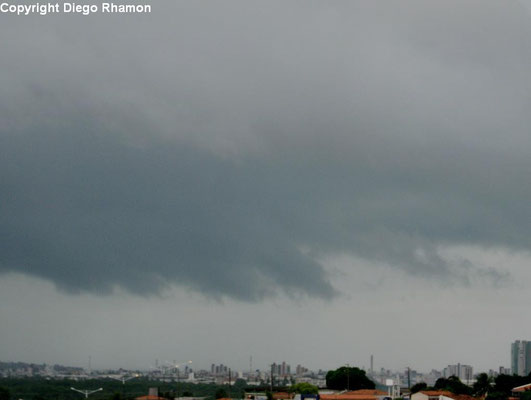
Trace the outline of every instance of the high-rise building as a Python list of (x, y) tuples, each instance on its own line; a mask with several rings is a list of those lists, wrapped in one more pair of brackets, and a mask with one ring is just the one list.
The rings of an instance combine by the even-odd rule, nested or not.
[(498, 375), (499, 374), (511, 375), (511, 368), (506, 368), (502, 366), (500, 366), (498, 371)]
[(468, 382), (473, 378), (473, 367), (469, 365), (464, 365), (459, 363), (454, 365), (449, 365), (443, 369), (443, 377), (448, 378), (451, 376), (457, 376), (460, 380)]
[(531, 341), (518, 340), (511, 344), (511, 367), (512, 373), (522, 376), (528, 375), (531, 371)]
[(290, 375), (291, 375), (291, 366), (284, 361), (280, 364), (274, 363), (271, 366), (271, 373), (280, 377), (286, 377)]
[(301, 377), (303, 374), (308, 372), (309, 371), (308, 368), (306, 368), (298, 364), (296, 368), (296, 375), (299, 377)]

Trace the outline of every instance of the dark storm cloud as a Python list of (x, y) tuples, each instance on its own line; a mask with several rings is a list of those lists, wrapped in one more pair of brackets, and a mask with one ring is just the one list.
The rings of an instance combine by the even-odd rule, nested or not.
[(506, 278), (502, 273), (466, 262), (455, 264), (439, 255), (439, 246), (471, 244), (531, 251), (529, 99), (530, 26), (518, 3), (486, 1), (372, 3), (350, 2), (237, 2), (209, 3), (183, 2), (160, 4), (153, 15), (128, 19), (92, 18), (3, 19), (0, 34), (18, 39), (1, 44), (0, 146), (1, 150), (0, 268), (48, 278), (67, 291), (109, 292), (116, 285), (144, 295), (175, 283), (213, 296), (255, 300), (282, 291), (331, 298), (336, 292), (318, 261), (322, 255), (348, 253), (444, 283), (466, 283), (475, 274), (495, 281)]

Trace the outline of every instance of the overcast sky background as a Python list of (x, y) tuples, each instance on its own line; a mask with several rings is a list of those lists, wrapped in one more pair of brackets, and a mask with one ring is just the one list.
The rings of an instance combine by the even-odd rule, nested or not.
[(192, 360), (197, 368), (216, 362), (247, 370), (250, 354), (257, 369), (282, 360), (312, 368), (333, 368), (346, 363), (366, 368), (373, 353), (376, 368), (440, 369), (451, 363), (473, 364), (477, 371), (509, 365), (510, 341), (531, 338), (531, 322), (527, 320), (531, 255), (531, 22), (529, 4), (509, 0), (379, 1), (225, 1), (157, 1), (150, 16), (94, 16), (0, 17), (0, 360), (86, 365), (90, 354), (93, 367), (150, 367), (156, 360)]

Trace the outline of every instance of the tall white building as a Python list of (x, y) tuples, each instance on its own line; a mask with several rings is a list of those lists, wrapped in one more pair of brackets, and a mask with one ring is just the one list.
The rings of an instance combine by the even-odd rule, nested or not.
[(511, 344), (511, 365), (512, 373), (522, 376), (528, 375), (531, 371), (531, 342), (523, 340), (517, 340)]

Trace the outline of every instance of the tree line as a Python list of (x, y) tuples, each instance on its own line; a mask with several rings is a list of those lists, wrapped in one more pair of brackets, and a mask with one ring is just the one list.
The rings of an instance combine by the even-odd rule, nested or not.
[[(411, 393), (415, 393), (424, 390), (445, 390), (457, 394), (464, 394), (479, 397), (486, 397), (486, 400), (507, 400), (511, 395), (511, 390), (516, 387), (531, 383), (531, 373), (527, 376), (510, 375), (500, 374), (494, 378), (490, 377), (485, 373), (477, 374), (475, 383), (471, 386), (469, 386), (460, 381), (458, 377), (454, 376), (447, 378), (439, 378), (433, 387), (428, 387), (427, 383), (418, 383), (411, 387)], [(524, 393), (521, 398), (523, 400), (531, 400), (531, 393)]]
[(225, 385), (193, 383), (185, 382), (163, 382), (146, 379), (134, 379), (123, 384), (118, 381), (110, 379), (95, 379), (76, 381), (68, 379), (60, 380), (53, 380), (37, 377), (35, 378), (0, 378), (0, 400), (84, 400), (83, 395), (69, 389), (73, 387), (82, 390), (103, 388), (103, 391), (90, 395), (89, 400), (131, 400), (137, 397), (148, 395), (148, 389), (156, 386), (159, 390), (159, 397), (170, 399), (183, 396), (206, 397), (210, 399), (216, 399), (216, 392), (222, 389), (232, 397), (243, 398), (247, 382), (238, 379), (232, 386)]

